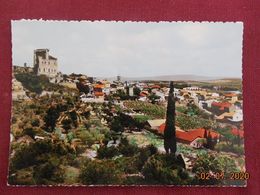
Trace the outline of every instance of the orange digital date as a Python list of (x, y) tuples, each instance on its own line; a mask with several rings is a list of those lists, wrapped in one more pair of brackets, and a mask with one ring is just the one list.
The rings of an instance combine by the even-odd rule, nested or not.
[[(216, 179), (219, 180), (217, 179), (222, 179), (226, 178), (224, 172), (215, 172), (217, 173), (209, 172), (202, 172), (198, 174), (197, 173), (197, 177), (202, 180)], [(248, 180), (250, 178), (250, 174), (247, 172), (234, 172), (230, 173), (228, 178), (232, 180)]]
[(224, 179), (224, 172), (215, 172), (217, 173), (209, 172), (202, 172), (198, 174), (197, 173), (197, 177), (202, 180), (208, 180), (213, 178), (216, 179)]
[(247, 172), (234, 172), (230, 173), (230, 179), (233, 180), (248, 180), (250, 178), (250, 174)]

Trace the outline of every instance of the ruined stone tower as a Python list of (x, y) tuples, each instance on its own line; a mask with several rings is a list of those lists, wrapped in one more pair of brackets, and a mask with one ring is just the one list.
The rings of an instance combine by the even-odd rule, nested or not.
[(53, 57), (54, 56), (49, 55), (49, 49), (37, 49), (35, 50), (34, 51), (34, 57), (33, 62), (34, 66), (34, 70), (37, 75), (45, 75), (49, 77), (50, 78), (52, 78), (56, 76), (58, 72), (58, 67), (57, 58)]

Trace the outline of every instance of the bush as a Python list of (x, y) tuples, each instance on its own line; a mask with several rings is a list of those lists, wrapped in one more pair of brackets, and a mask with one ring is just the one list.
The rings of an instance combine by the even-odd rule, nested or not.
[(26, 127), (23, 131), (23, 134), (27, 135), (34, 139), (34, 137), (36, 134), (36, 130), (34, 128), (30, 127)]
[(149, 157), (157, 153), (158, 151), (156, 147), (152, 145), (149, 145), (143, 148), (139, 149), (139, 154), (137, 155), (138, 159), (137, 157), (137, 162), (138, 170), (141, 171), (145, 163)]
[(119, 152), (117, 148), (113, 146), (109, 147), (103, 146), (99, 148), (97, 152), (97, 157), (100, 159), (109, 158), (113, 158), (115, 156), (119, 155)]
[(61, 121), (62, 127), (62, 128), (66, 130), (67, 133), (69, 129), (70, 130), (72, 127), (71, 128), (72, 120), (70, 119), (64, 119)]
[(174, 157), (176, 156), (168, 155), (157, 154), (150, 157), (149, 157), (142, 170), (142, 172), (145, 178), (146, 182), (150, 183), (151, 184), (159, 184), (178, 185), (187, 184), (191, 181), (190, 180), (188, 173), (179, 165), (180, 162)]
[(32, 92), (39, 94), (43, 91), (45, 85), (47, 86), (49, 83), (49, 81), (47, 77), (43, 75), (42, 76), (38, 76), (33, 74), (27, 73), (19, 73), (21, 74), (16, 74), (15, 76), (18, 81), (22, 83), (24, 87)]
[(94, 161), (88, 160), (87, 160), (81, 169), (79, 179), (80, 177), (80, 181), (84, 184), (91, 185), (97, 184), (95, 185), (102, 184), (120, 184), (122, 176), (122, 174), (116, 165), (114, 161), (108, 160), (99, 161), (95, 160)]
[(11, 159), (10, 166), (11, 170), (13, 170), (25, 168), (35, 164), (37, 162), (35, 157), (36, 153), (36, 152), (32, 146), (33, 145), (26, 146), (28, 145), (21, 145), (16, 151), (14, 156)]
[(64, 171), (60, 168), (59, 167), (59, 160), (54, 158), (50, 159), (49, 160), (49, 161), (43, 164), (37, 166), (33, 168), (33, 177), (37, 185), (38, 184), (49, 184), (58, 183), (62, 183), (64, 179)]
[(118, 148), (120, 153), (124, 155), (125, 156), (131, 156), (135, 155), (138, 151), (138, 147), (134, 145), (130, 144), (129, 143), (127, 139), (128, 138), (122, 138)]
[(20, 169), (39, 164), (45, 162), (53, 155), (64, 155), (70, 152), (67, 147), (66, 147), (61, 143), (53, 144), (49, 141), (41, 140), (42, 141), (37, 141), (28, 145), (22, 145), (18, 148), (17, 148), (15, 153), (13, 157), (11, 158), (11, 162), (10, 166), (12, 170)]
[(123, 172), (127, 174), (137, 174), (139, 172), (137, 164), (137, 156), (133, 156), (135, 157), (119, 157), (114, 160), (118, 168)]

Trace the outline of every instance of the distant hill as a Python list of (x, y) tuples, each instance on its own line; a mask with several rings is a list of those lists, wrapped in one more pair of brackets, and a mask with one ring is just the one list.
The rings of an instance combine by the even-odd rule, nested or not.
[[(240, 78), (231, 78), (215, 77), (211, 77), (195, 75), (191, 75), (187, 74), (188, 75), (166, 75), (158, 76), (140, 77), (127, 77), (121, 76), (121, 81), (208, 81), (223, 80), (227, 80), (238, 79)], [(103, 77), (96, 77), (99, 79), (106, 79), (112, 81), (118, 79), (115, 77), (111, 77), (107, 78)]]

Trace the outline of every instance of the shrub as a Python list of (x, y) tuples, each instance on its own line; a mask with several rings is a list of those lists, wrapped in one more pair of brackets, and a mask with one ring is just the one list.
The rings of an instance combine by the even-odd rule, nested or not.
[(119, 157), (115, 159), (114, 160), (118, 168), (123, 172), (127, 174), (132, 174), (136, 173), (135, 174), (139, 172), (137, 164), (137, 158), (138, 158), (137, 156), (129, 157), (119, 156), (121, 157)]
[(117, 148), (113, 146), (109, 147), (103, 146), (99, 148), (97, 152), (97, 157), (101, 159), (108, 158), (112, 158), (117, 155), (119, 155), (119, 152)]
[(129, 143), (127, 139), (128, 138), (122, 138), (118, 148), (120, 153), (124, 155), (125, 156), (131, 156), (135, 155), (138, 151), (138, 147), (134, 145), (130, 144)]
[(39, 94), (43, 91), (45, 85), (47, 86), (49, 83), (49, 81), (47, 77), (43, 75), (42, 76), (38, 76), (33, 74), (25, 73), (19, 73), (21, 74), (16, 74), (15, 76), (18, 81), (22, 83), (24, 87), (32, 92)]
[(156, 147), (152, 145), (149, 145), (143, 148), (139, 149), (139, 154), (137, 156), (137, 162), (138, 170), (141, 171), (143, 166), (149, 157), (157, 153), (158, 152)]
[(122, 176), (122, 174), (116, 165), (114, 161), (108, 160), (99, 161), (95, 160), (94, 161), (88, 160), (87, 160), (81, 169), (79, 178), (82, 183), (85, 184), (93, 184), (91, 185), (97, 184), (95, 185), (102, 184), (120, 184)]
[(49, 184), (58, 183), (62, 183), (64, 179), (64, 171), (60, 168), (59, 167), (59, 160), (54, 158), (50, 158), (46, 163), (39, 165), (33, 168), (33, 177), (37, 185), (38, 184)]
[(34, 128), (30, 127), (26, 127), (23, 131), (23, 134), (30, 136), (31, 138), (35, 138), (34, 137), (36, 134), (36, 130)]
[(173, 184), (177, 185), (185, 184), (189, 183), (190, 179), (188, 173), (179, 165), (179, 161), (172, 155), (167, 155), (157, 154), (150, 157), (149, 157), (142, 170), (142, 172), (147, 182), (153, 184), (168, 184), (173, 185)]

